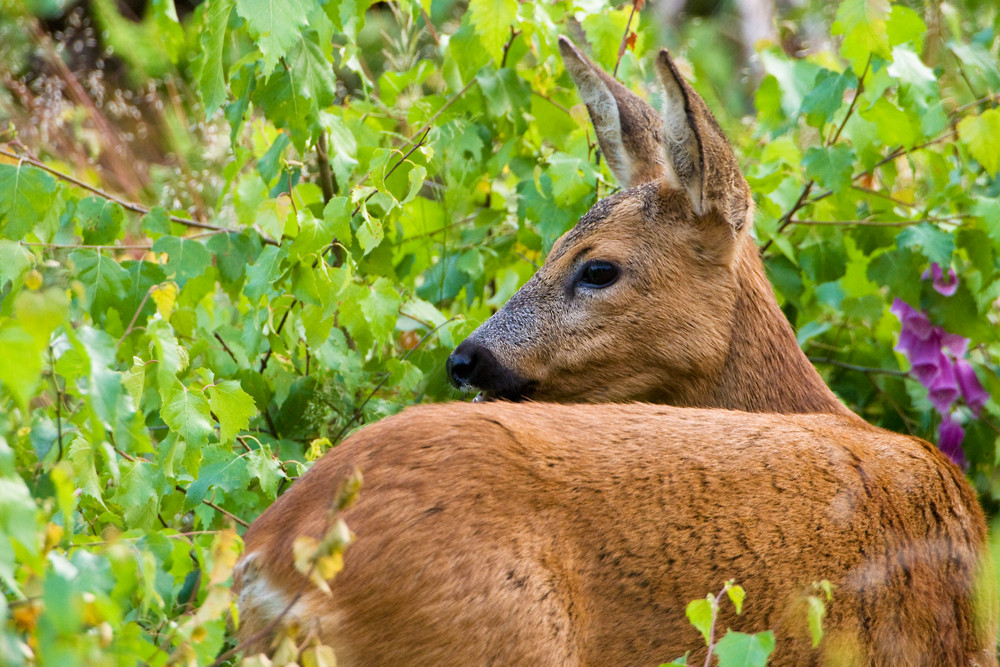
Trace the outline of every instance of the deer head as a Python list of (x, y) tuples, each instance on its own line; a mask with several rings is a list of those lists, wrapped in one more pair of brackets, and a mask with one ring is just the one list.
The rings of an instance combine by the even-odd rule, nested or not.
[(751, 194), (731, 147), (703, 100), (680, 75), (667, 50), (661, 50), (655, 63), (665, 102), (661, 114), (586, 58), (568, 39), (559, 39), (565, 64), (586, 105), (611, 172), (625, 189), (597, 203), (574, 227), (556, 242), (544, 266), (496, 313), (454, 351), (447, 368), (455, 386), (479, 389), (492, 398), (595, 402), (637, 400), (683, 405), (773, 411), (844, 410), (802, 354), (770, 290), (750, 232), (753, 210)]

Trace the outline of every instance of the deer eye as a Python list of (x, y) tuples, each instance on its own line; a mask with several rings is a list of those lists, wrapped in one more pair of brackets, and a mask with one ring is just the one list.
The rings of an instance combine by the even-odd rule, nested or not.
[(615, 282), (619, 275), (619, 269), (613, 264), (609, 262), (600, 260), (593, 260), (586, 263), (581, 269), (577, 281), (577, 285), (592, 288), (604, 288), (609, 286)]

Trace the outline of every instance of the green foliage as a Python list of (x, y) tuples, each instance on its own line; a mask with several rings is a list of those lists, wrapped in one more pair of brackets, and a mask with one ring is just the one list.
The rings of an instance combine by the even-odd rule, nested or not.
[[(243, 529), (321, 454), (357, 428), (417, 402), (454, 399), (443, 374), (446, 354), (529, 277), (557, 238), (613, 185), (558, 53), (557, 34), (585, 35), (596, 61), (613, 70), (632, 8), (577, 0), (536, 3), (497, 1), (371, 3), (367, 0), (209, 0), (180, 16), (171, 0), (154, 0), (138, 23), (118, 14), (115, 2), (92, 3), (103, 40), (121, 56), (120, 81), (96, 67), (81, 77), (92, 105), (61, 102), (73, 88), (53, 59), (75, 57), (38, 42), (40, 17), (57, 16), (68, 4), (41, 0), (7, 10), (0, 20), (0, 48), (17, 89), (0, 91), (0, 115), (9, 116), (0, 145), (0, 554), (0, 654), (12, 664), (208, 663), (233, 646), (226, 619), (234, 604), (228, 585)], [(1000, 215), (997, 9), (973, 2), (913, 8), (880, 0), (850, 0), (833, 10), (817, 3), (781, 17), (788, 30), (836, 35), (791, 56), (774, 45), (760, 44), (760, 85), (742, 90), (720, 23), (698, 20), (666, 36), (648, 9), (636, 13), (634, 48), (622, 54), (618, 78), (649, 97), (654, 46), (668, 44), (735, 143), (757, 201), (756, 231), (772, 281), (804, 348), (845, 402), (875, 424), (933, 439), (937, 419), (924, 390), (893, 350), (900, 327), (887, 308), (898, 297), (930, 314), (934, 324), (973, 339), (968, 357), (989, 393), (999, 396), (997, 305), (1000, 294)], [(979, 417), (961, 407), (969, 474), (992, 512), (1000, 495), (997, 436), (1000, 407), (994, 397)], [(333, 518), (324, 539), (298, 547), (299, 564), (332, 574), (349, 535)], [(726, 664), (759, 664), (774, 645), (769, 636), (728, 633), (714, 647)], [(932, 262), (955, 269), (960, 284), (955, 296), (944, 298), (920, 277)], [(708, 638), (720, 597), (688, 610)], [(821, 641), (822, 595), (808, 598), (813, 642)], [(739, 612), (740, 588), (725, 591)], [(126, 99), (148, 100), (122, 112)]]
[[(741, 615), (746, 592), (742, 587), (729, 580), (717, 595), (708, 594), (705, 598), (692, 601), (686, 606), (686, 615), (691, 624), (701, 633), (708, 651), (707, 664), (715, 657), (719, 667), (764, 667), (775, 646), (774, 632), (766, 631), (750, 634), (727, 629), (725, 635), (717, 638), (720, 607), (723, 596), (727, 596), (734, 607), (737, 615)], [(682, 667), (688, 664), (689, 652), (685, 656), (663, 664), (659, 667)], [(819, 606), (822, 611), (818, 618), (820, 637), (822, 632), (821, 624), (822, 616), (825, 611), (825, 605), (819, 599)], [(810, 606), (809, 622), (811, 630), (814, 614)], [(809, 599), (810, 603), (816, 596), (812, 596)]]

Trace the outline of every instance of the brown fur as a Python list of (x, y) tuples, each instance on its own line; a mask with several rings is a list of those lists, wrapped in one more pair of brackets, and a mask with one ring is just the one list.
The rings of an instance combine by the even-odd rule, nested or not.
[[(235, 580), (241, 595), (241, 639), (254, 638), (303, 590), (285, 621), (307, 626), (336, 649), (341, 664), (654, 665), (703, 644), (684, 616), (685, 605), (735, 579), (749, 591), (744, 617), (724, 612), (719, 625), (750, 632), (773, 629), (778, 639), (772, 665), (996, 665), (997, 608), (989, 573), (982, 510), (960, 471), (928, 443), (868, 426), (839, 402), (803, 356), (771, 292), (749, 232), (749, 193), (717, 124), (663, 52), (658, 65), (669, 98), (682, 106), (663, 115), (670, 131), (649, 121), (648, 106), (597, 69), (566, 42), (563, 54), (605, 134), (599, 137), (629, 189), (599, 203), (554, 247), (547, 264), (471, 338), (499, 368), (497, 378), (521, 382), (535, 399), (590, 402), (640, 400), (716, 410), (643, 405), (461, 404), (415, 408), (364, 429), (330, 452), (251, 526)], [(357, 535), (328, 597), (304, 582), (293, 566), (292, 542), (297, 535), (322, 536), (332, 490), (357, 466), (366, 474), (360, 501), (343, 516)], [(820, 649), (810, 648), (804, 602), (812, 583), (824, 578), (836, 585)], [(615, 262), (623, 270), (616, 284), (602, 290), (575, 291), (568, 279), (588, 258)], [(265, 632), (250, 648), (265, 650), (271, 639)]]
[[(656, 665), (702, 643), (684, 616), (685, 605), (735, 578), (749, 590), (743, 617), (726, 612), (719, 623), (746, 631), (775, 630), (778, 645), (771, 664), (954, 665), (992, 665), (993, 617), (975, 619), (976, 560), (984, 548), (985, 530), (975, 497), (958, 471), (931, 445), (831, 415), (779, 416), (643, 405), (585, 406), (492, 403), (417, 407), (362, 430), (325, 457), (249, 529), (246, 552), (259, 554), (250, 568), (290, 595), (302, 585), (292, 564), (291, 537), (302, 534), (320, 536), (332, 487), (357, 465), (366, 475), (360, 501), (343, 515), (357, 535), (329, 597), (310, 588), (289, 616), (335, 648), (341, 664)], [(836, 585), (822, 646), (812, 650), (806, 629), (804, 600), (812, 582), (826, 579)], [(253, 601), (243, 602), (241, 636), (251, 635), (269, 618), (254, 615)]]

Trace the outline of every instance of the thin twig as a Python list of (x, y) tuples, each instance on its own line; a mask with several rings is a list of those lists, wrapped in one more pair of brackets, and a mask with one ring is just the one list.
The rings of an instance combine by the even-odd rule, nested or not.
[(790, 225), (821, 226), (861, 226), (884, 227), (909, 226), (926, 223), (955, 224), (961, 224), (961, 220), (968, 216), (959, 214), (954, 216), (893, 221), (883, 221), (861, 220), (850, 221), (848, 220), (791, 220)]
[(49, 249), (85, 249), (106, 250), (152, 250), (152, 244), (140, 245), (105, 245), (83, 244), (65, 244), (19, 241), (19, 244), (23, 246), (38, 247)]
[(856, 93), (853, 97), (845, 116), (832, 138), (826, 145), (830, 146), (838, 140), (849, 119), (852, 115), (859, 97), (864, 91), (864, 79), (870, 67), (872, 58), (870, 54), (867, 61), (864, 69), (859, 79), (859, 84)]
[(617, 72), (619, 68), (621, 60), (625, 52), (627, 46), (628, 38), (630, 31), (631, 23), (636, 12), (640, 0), (632, 0), (632, 7), (618, 51), (615, 67), (613, 73), (613, 77), (617, 77)]
[(258, 632), (242, 640), (235, 646), (219, 656), (209, 667), (219, 667), (224, 664), (231, 658), (246, 647), (269, 635), (280, 625), (284, 618), (298, 602), (309, 584), (317, 562), (313, 561), (304, 576), (299, 588), (288, 603), (274, 619)]
[[(806, 184), (796, 202), (792, 207), (780, 220), (774, 236), (783, 233), (791, 222), (796, 212), (809, 203), (807, 199), (814, 185), (814, 180), (810, 180)], [(864, 80), (871, 62), (870, 56), (858, 82), (858, 87), (843, 120), (831, 139), (826, 144), (827, 148), (836, 141), (852, 115), (859, 97), (864, 91)], [(761, 248), (762, 253), (770, 247), (774, 240), (772, 236)]]
[(62, 460), (63, 454), (63, 441), (61, 418), (61, 413), (62, 393), (58, 381), (54, 365), (54, 354), (51, 344), (49, 347), (49, 356), (52, 381), (56, 392), (56, 399), (57, 433), (58, 451), (57, 462)]
[(900, 418), (909, 435), (913, 435), (915, 425), (913, 421), (899, 406), (893, 398), (878, 385), (872, 373), (865, 373), (865, 375), (881, 397), (887, 401)]
[(239, 362), (232, 351), (218, 332), (214, 332), (213, 334), (215, 338), (219, 341), (223, 348), (236, 363), (239, 364)]
[(429, 33), (432, 39), (435, 43), (435, 45), (440, 46), (440, 39), (436, 31), (430, 18), (421, 3), (417, 3), (420, 13), (424, 20)]
[(513, 25), (510, 27), (511, 35), (503, 47), (502, 57), (500, 67), (500, 69), (506, 67), (506, 63), (509, 51), (512, 46), (513, 42), (521, 32), (514, 29)]
[(328, 202), (333, 198), (336, 188), (335, 180), (330, 166), (327, 140), (325, 131), (320, 131), (316, 146), (317, 160), (319, 171), (319, 182), (323, 197), (324, 204)]
[(532, 94), (545, 100), (560, 110), (568, 115), (571, 115), (571, 111), (566, 107), (558, 102), (555, 101), (550, 97), (532, 89)]
[[(206, 499), (202, 499), (202, 503), (214, 509), (245, 528), (249, 528), (249, 523), (245, 521), (214, 503)], [(187, 490), (176, 484), (175, 489), (180, 492), (187, 494)]]
[[(55, 169), (34, 158), (24, 155), (19, 155), (0, 148), (0, 155), (23, 162), (47, 172), (59, 179), (86, 190), (100, 197), (113, 202), (132, 212), (146, 215), (152, 212), (150, 208), (138, 203), (125, 200), (101, 189), (86, 183), (70, 175)], [(230, 232), (239, 231), (168, 214), (167, 218), (171, 221), (189, 227), (224, 232)], [(261, 239), (264, 243), (278, 246), (278, 242), (262, 234)]]
[(888, 375), (898, 377), (904, 377), (909, 376), (907, 372), (896, 370), (862, 366), (839, 361), (829, 358), (808, 357), (811, 362), (815, 364), (828, 365), (869, 374), (875, 374)]
[(152, 285), (147, 291), (145, 295), (144, 295), (124, 332), (118, 342), (118, 346), (120, 346), (127, 336), (131, 333), (141, 311), (154, 290), (156, 289), (157, 285)]
[(999, 93), (986, 96), (957, 108), (952, 112), (953, 116), (959, 114), (967, 110), (978, 106), (985, 103), (996, 102), (1000, 102), (1000, 93)]
[(719, 607), (721, 603), (723, 595), (728, 591), (725, 586), (716, 596), (712, 608), (712, 618), (707, 645), (707, 653), (704, 667), (710, 667), (714, 648), (716, 627)]
[(860, 192), (885, 199), (898, 205), (910, 208), (918, 208), (915, 204), (901, 200), (890, 195), (865, 187), (851, 184), (851, 188)]

